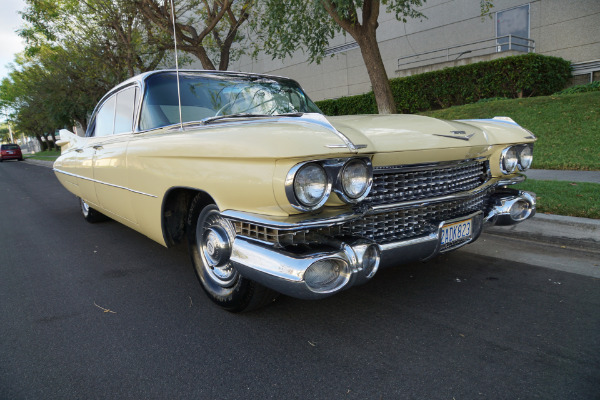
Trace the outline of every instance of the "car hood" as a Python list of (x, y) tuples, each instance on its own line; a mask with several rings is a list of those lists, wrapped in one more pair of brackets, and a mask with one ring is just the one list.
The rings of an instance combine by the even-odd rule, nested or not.
[[(274, 158), (319, 157), (335, 155), (386, 153), (446, 149), (487, 148), (491, 145), (519, 143), (535, 140), (530, 133), (511, 121), (495, 120), (447, 121), (415, 115), (364, 115), (333, 117), (325, 117), (319, 114), (305, 114), (300, 117), (275, 116), (271, 118), (225, 121), (213, 124), (189, 124), (182, 132), (176, 127), (169, 127), (134, 135), (131, 139), (131, 145), (153, 138), (153, 142), (163, 155), (175, 154), (180, 157), (250, 158)], [(58, 144), (63, 147), (63, 152), (69, 148), (96, 145), (105, 141), (122, 140), (118, 137), (80, 138), (73, 134), (61, 131), (61, 140)]]
[(354, 145), (367, 151), (380, 153), (430, 149), (437, 149), (517, 143), (534, 139), (530, 132), (526, 131), (509, 118), (501, 119), (450, 121), (415, 115), (364, 115), (333, 117), (326, 117), (332, 126), (350, 140)]

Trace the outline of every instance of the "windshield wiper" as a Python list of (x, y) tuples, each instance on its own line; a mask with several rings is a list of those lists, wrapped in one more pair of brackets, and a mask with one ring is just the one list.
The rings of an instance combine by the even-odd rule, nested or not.
[(271, 118), (284, 116), (287, 117), (300, 117), (304, 114), (300, 112), (296, 113), (272, 114), (263, 114), (241, 113), (233, 114), (217, 116), (209, 117), (201, 120), (202, 124), (208, 124), (217, 121), (225, 119), (253, 118)]

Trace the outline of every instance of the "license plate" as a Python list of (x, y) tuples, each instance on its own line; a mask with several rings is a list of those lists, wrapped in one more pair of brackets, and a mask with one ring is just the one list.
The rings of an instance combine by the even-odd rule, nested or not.
[(6, 152), (9, 154), (13, 154), (13, 152), (11, 151)]
[(462, 240), (471, 236), (472, 230), (472, 219), (461, 221), (447, 225), (442, 226), (441, 241), (441, 245), (450, 244)]

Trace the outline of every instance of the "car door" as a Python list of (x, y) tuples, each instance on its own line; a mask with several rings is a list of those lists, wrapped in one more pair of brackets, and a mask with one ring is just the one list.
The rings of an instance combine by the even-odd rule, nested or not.
[(138, 89), (134, 86), (130, 86), (120, 91), (107, 100), (102, 109), (98, 113), (95, 132), (96, 140), (94, 144), (93, 171), (97, 198), (101, 208), (109, 212), (114, 217), (136, 224), (136, 220), (131, 204), (131, 191), (128, 178), (126, 154), (128, 143), (132, 135), (136, 100)]

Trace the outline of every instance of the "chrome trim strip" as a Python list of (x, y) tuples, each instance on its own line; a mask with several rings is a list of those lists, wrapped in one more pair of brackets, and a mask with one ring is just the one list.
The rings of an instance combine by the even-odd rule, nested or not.
[[(440, 228), (434, 232), (430, 233), (429, 235), (407, 240), (395, 242), (384, 244), (379, 246), (383, 252), (409, 246), (418, 245), (439, 240), (439, 234)], [(442, 221), (440, 224), (440, 226), (444, 224)]]
[(478, 157), (469, 159), (461, 160), (448, 161), (406, 165), (386, 166), (378, 166), (374, 167), (374, 174), (381, 172), (389, 173), (400, 172), (422, 171), (447, 167), (457, 166), (478, 161), (486, 160), (485, 156)]
[(526, 179), (526, 175), (522, 174), (518, 174), (518, 175), (512, 178), (499, 179), (497, 183), (499, 187), (500, 186), (512, 185), (520, 183), (525, 181)]
[(139, 191), (125, 187), (105, 182), (90, 178), (75, 174), (60, 170), (56, 168), (53, 168), (53, 171), (59, 173), (70, 176), (89, 181), (117, 188), (122, 189), (138, 194), (154, 198), (157, 198), (158, 196)]
[(363, 216), (367, 212), (357, 212), (351, 210), (345, 213), (339, 213), (339, 209), (328, 213), (324, 212), (316, 214), (299, 214), (288, 216), (277, 217), (232, 210), (226, 210), (220, 213), (225, 218), (235, 221), (252, 223), (266, 228), (291, 231), (320, 227), (330, 225), (338, 225)]

